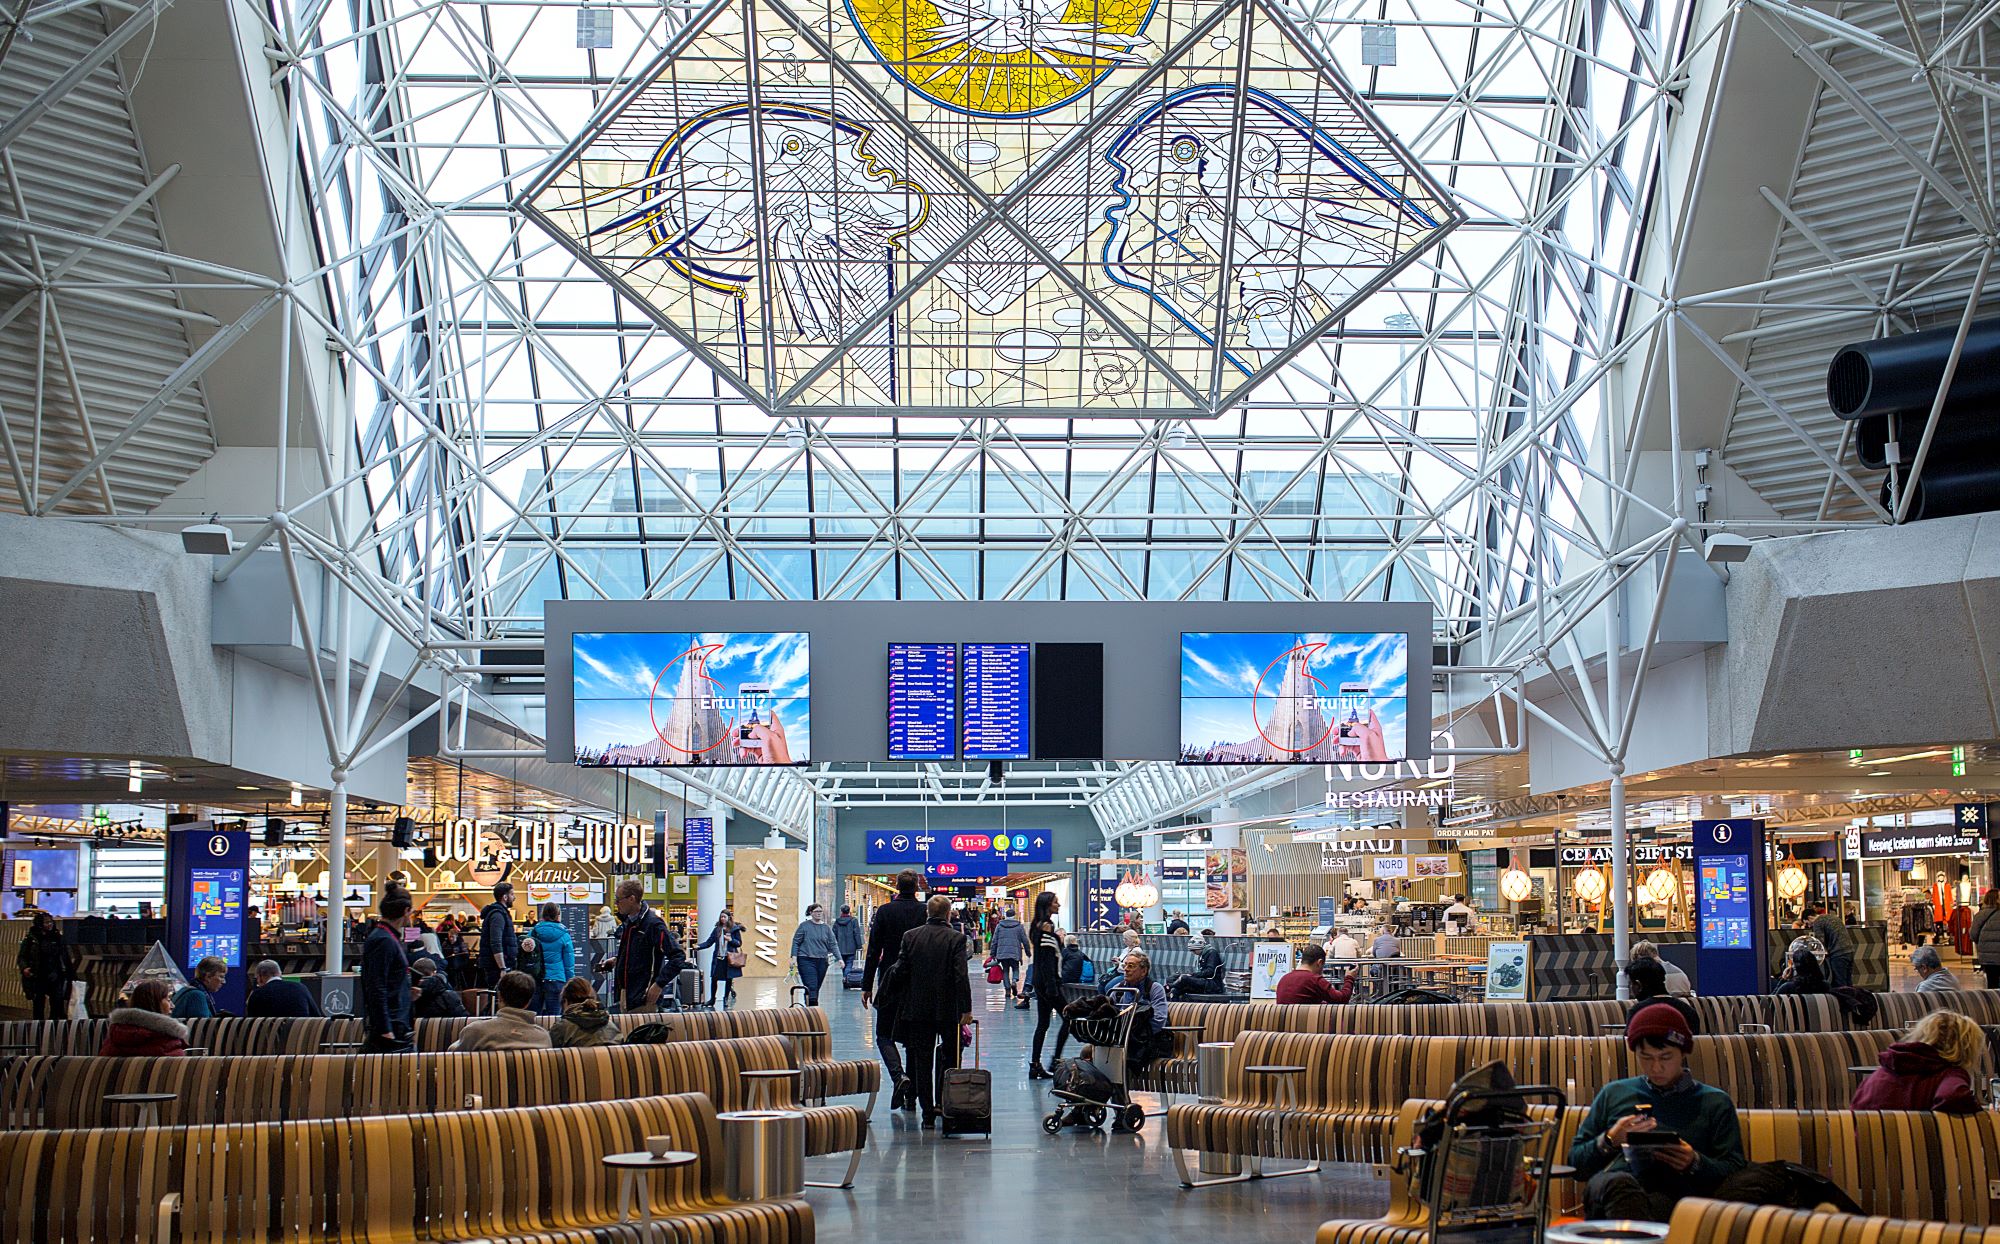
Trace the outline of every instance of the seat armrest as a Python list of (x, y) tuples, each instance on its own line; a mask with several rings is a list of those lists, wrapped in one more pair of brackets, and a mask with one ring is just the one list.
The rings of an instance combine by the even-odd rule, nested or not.
[(155, 1244), (172, 1244), (176, 1233), (175, 1228), (182, 1204), (182, 1195), (178, 1192), (170, 1192), (163, 1197), (158, 1208), (156, 1225)]

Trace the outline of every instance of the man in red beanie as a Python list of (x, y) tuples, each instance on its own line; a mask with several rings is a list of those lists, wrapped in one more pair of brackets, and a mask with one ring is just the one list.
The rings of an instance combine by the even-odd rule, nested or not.
[(1686, 1068), (1694, 1037), (1685, 1018), (1671, 1005), (1648, 1005), (1636, 1012), (1627, 1024), (1626, 1041), (1642, 1074), (1608, 1083), (1597, 1093), (1570, 1153), (1570, 1164), (1587, 1178), (1584, 1210), (1590, 1219), (1636, 1219), (1666, 1222), (1682, 1197), (1712, 1195), (1721, 1182), (1746, 1164), (1736, 1110), (1726, 1092), (1697, 1082)]

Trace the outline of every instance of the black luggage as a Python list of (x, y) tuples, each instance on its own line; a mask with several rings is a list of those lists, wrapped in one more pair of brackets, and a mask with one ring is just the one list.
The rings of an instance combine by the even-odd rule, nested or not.
[(843, 989), (858, 990), (863, 987), (865, 968), (860, 964), (851, 964), (844, 967), (843, 972)]
[(1074, 1096), (1090, 1102), (1101, 1104), (1108, 1103), (1114, 1094), (1114, 1085), (1108, 1076), (1092, 1062), (1080, 1059), (1060, 1061), (1055, 1067), (1052, 1087), (1056, 1092)]
[(991, 1136), (992, 1079), (990, 1071), (979, 1067), (979, 1025), (976, 1019), (973, 1024), (973, 1066), (948, 1068), (942, 1072), (939, 1105), (941, 1135), (948, 1137), (975, 1133)]

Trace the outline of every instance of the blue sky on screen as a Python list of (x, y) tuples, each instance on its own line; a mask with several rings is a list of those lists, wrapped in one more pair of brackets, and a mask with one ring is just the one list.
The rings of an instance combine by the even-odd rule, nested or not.
[(1312, 672), (1328, 686), (1328, 695), (1338, 695), (1343, 683), (1367, 683), (1374, 697), (1385, 698), (1408, 696), (1408, 636), (1400, 632), (1366, 633), (1284, 633), (1185, 633), (1182, 637), (1181, 690), (1183, 698), (1245, 697), (1252, 695), (1264, 670), (1287, 651), (1300, 644), (1323, 643), (1313, 658)]
[(591, 748), (641, 744), (653, 738), (650, 705), (654, 683), (664, 665), (696, 645), (721, 645), (709, 655), (706, 672), (720, 683), (719, 694), (732, 698), (744, 684), (769, 686), (772, 706), (784, 727), (794, 758), (809, 756), (810, 717), (809, 652), (807, 633), (666, 633), (576, 633), (572, 639), (575, 738), (578, 747)]

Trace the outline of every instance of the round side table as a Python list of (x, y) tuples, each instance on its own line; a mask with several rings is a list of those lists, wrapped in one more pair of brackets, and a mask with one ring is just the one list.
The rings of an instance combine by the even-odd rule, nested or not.
[(159, 1125), (159, 1107), (165, 1103), (177, 1100), (177, 1094), (168, 1092), (108, 1094), (103, 1099), (106, 1103), (115, 1107), (133, 1106), (137, 1108), (136, 1126), (143, 1128), (153, 1127)]
[(746, 1085), (747, 1108), (751, 1110), (770, 1109), (781, 1109), (790, 1106), (791, 1102), (780, 1100), (779, 1086), (788, 1082), (795, 1084), (801, 1081), (803, 1072), (795, 1069), (745, 1070), (738, 1073)]
[(607, 1154), (601, 1159), (604, 1165), (618, 1172), (620, 1176), (620, 1196), (618, 1221), (622, 1223), (630, 1218), (635, 1194), (639, 1204), (639, 1223), (648, 1225), (654, 1221), (651, 1188), (647, 1177), (651, 1172), (693, 1164), (699, 1160), (698, 1154), (684, 1151), (669, 1151), (657, 1158), (647, 1151)]

